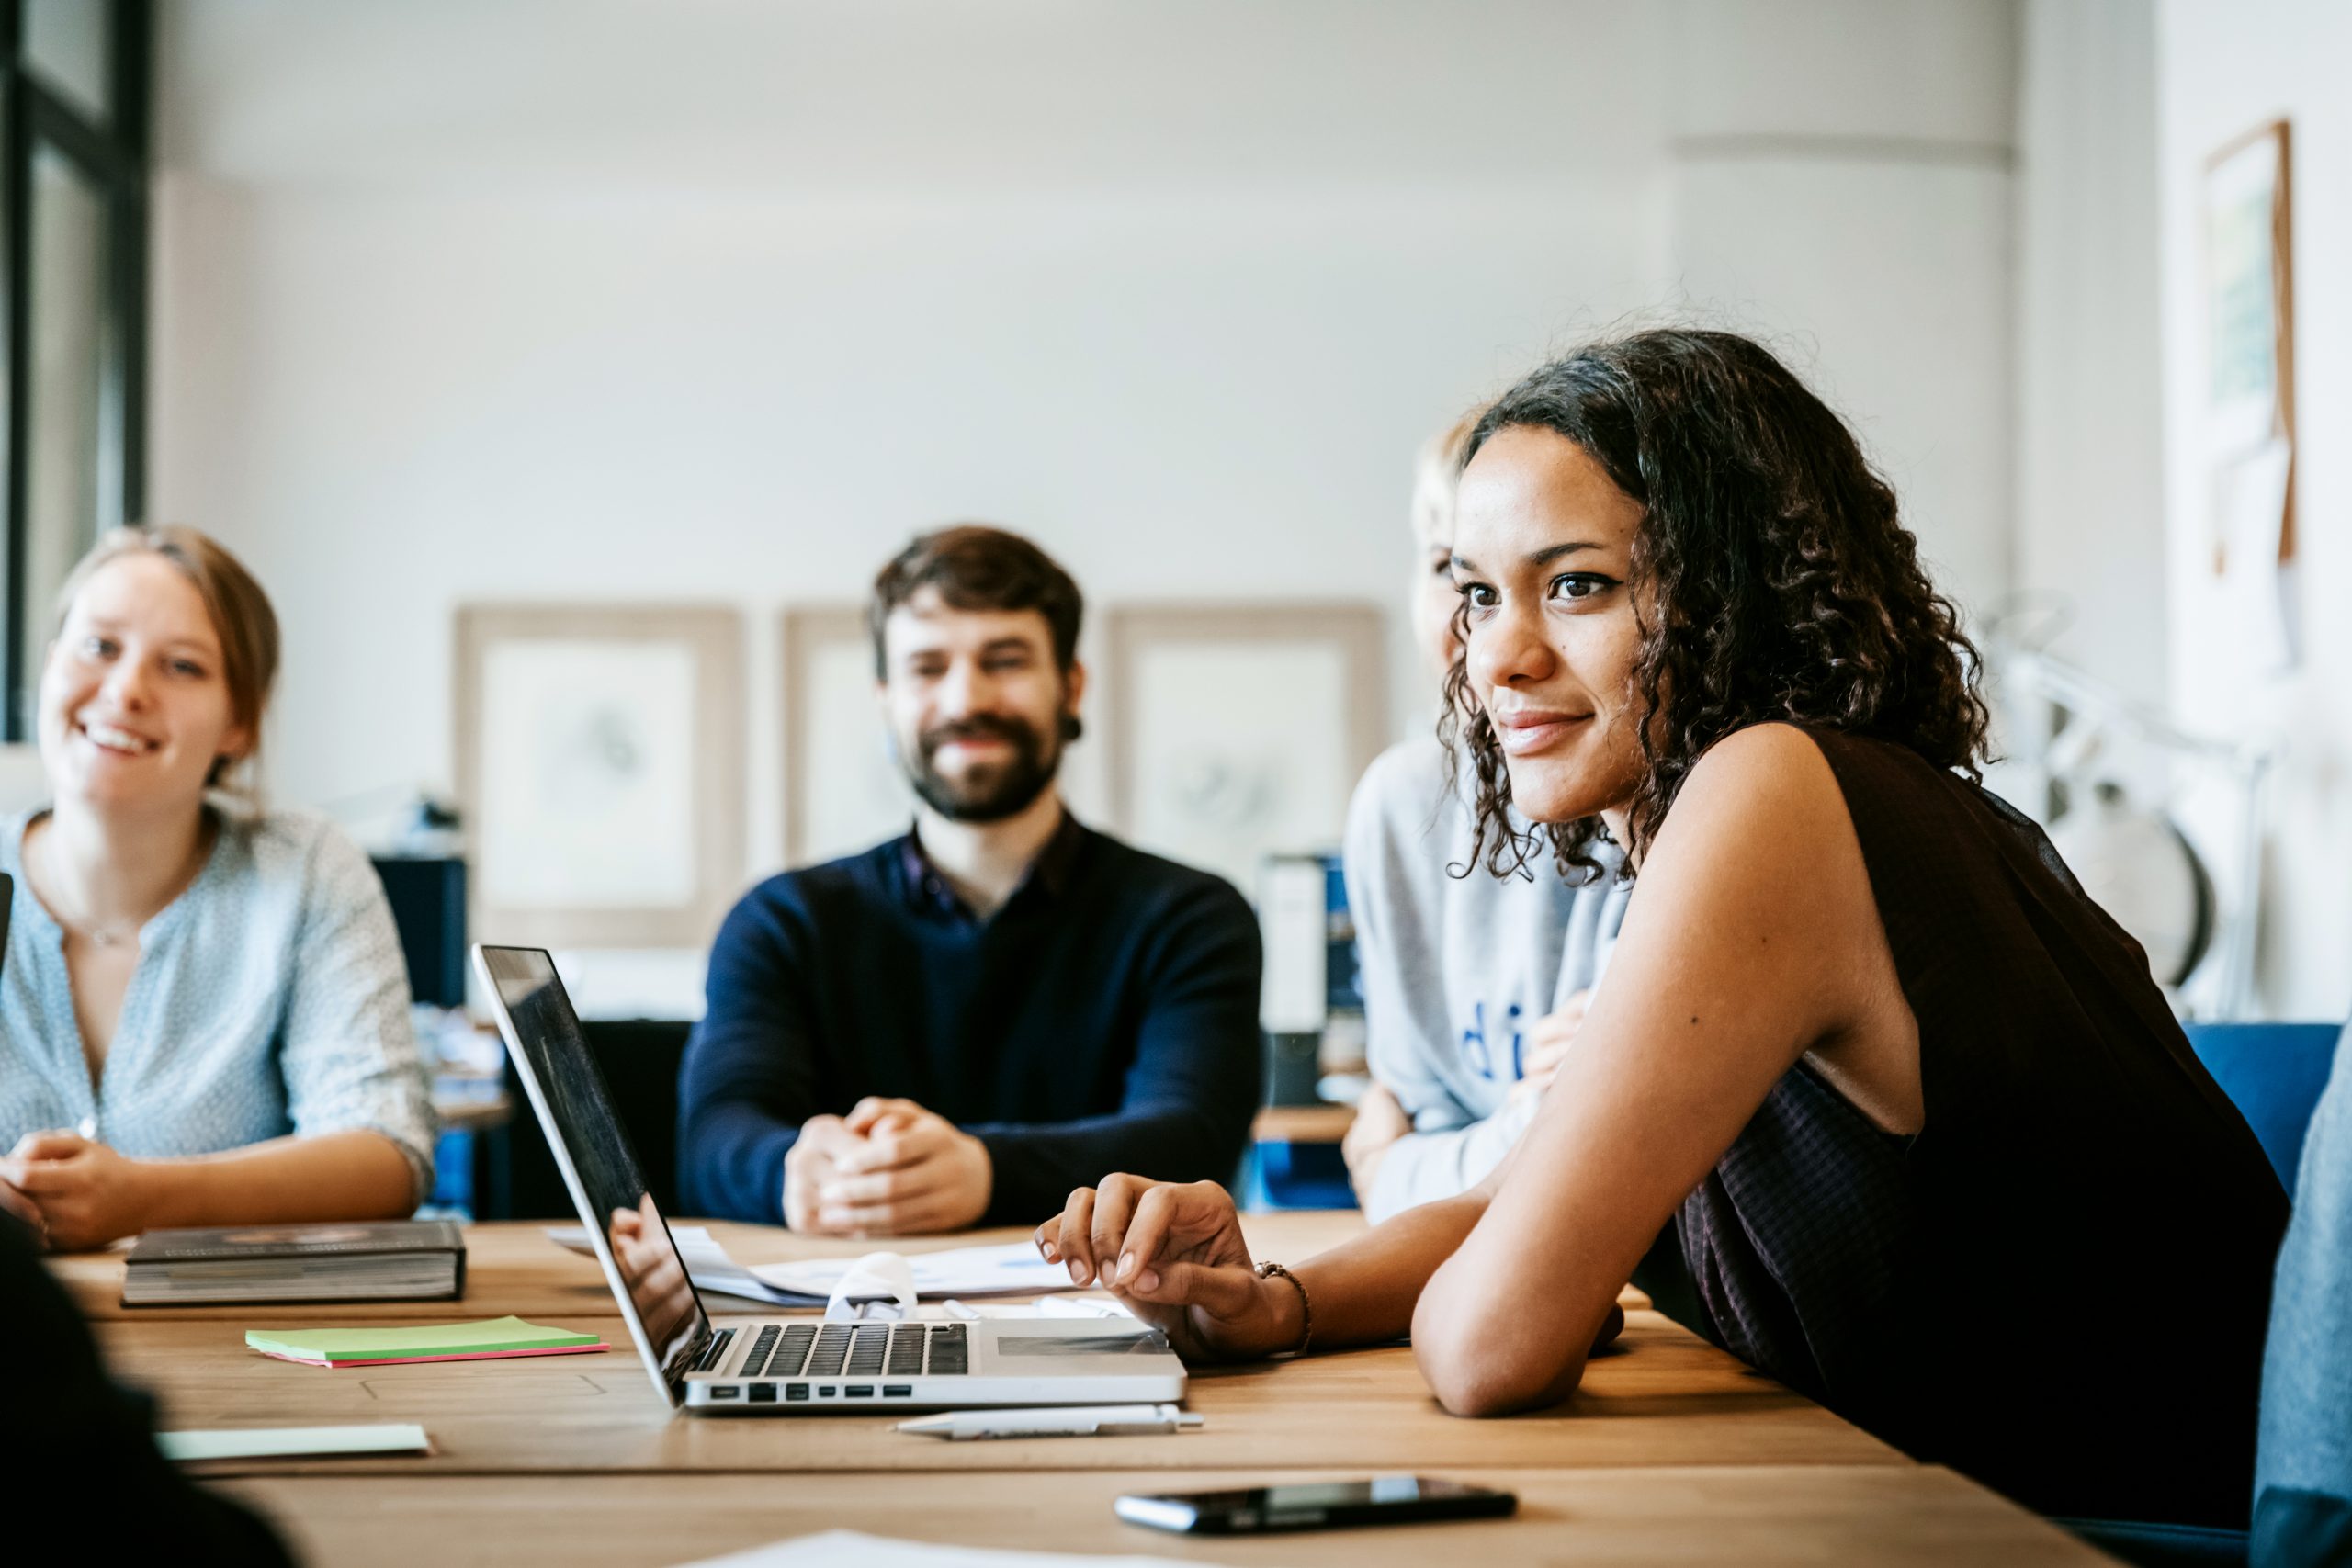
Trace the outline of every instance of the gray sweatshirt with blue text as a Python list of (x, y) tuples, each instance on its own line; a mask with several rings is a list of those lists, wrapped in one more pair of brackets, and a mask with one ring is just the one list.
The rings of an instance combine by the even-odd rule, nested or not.
[(1408, 1207), (1456, 1194), (1479, 1182), (1503, 1157), (1533, 1114), (1534, 1100), (1507, 1105), (1508, 1091), (1520, 1080), (1528, 1027), (1600, 978), (1631, 890), (1614, 877), (1614, 850), (1599, 846), (1607, 872), (1580, 886), (1559, 874), (1546, 848), (1524, 874), (1502, 880), (1471, 863), (1473, 822), (1468, 806), (1449, 787), (1447, 756), (1434, 738), (1393, 746), (1368, 768), (1351, 802), (1344, 848), (1348, 900), (1357, 932), (1371, 1070), (1398, 1099), (1415, 1128), (1385, 1154), (1364, 1205), (1373, 1224)]

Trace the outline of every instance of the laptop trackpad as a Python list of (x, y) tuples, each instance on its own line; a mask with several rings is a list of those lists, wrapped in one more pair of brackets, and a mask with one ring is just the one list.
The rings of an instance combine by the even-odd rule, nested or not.
[(1076, 1356), (1165, 1353), (1170, 1348), (1164, 1336), (1155, 1329), (1125, 1332), (1047, 1335), (999, 1335), (995, 1345), (1000, 1353), (1010, 1358), (1053, 1358)]
[(1068, 1320), (999, 1320), (987, 1325), (989, 1331), (977, 1347), (976, 1371), (1030, 1377), (1091, 1376), (1181, 1372), (1163, 1331), (1131, 1322), (1073, 1323)]

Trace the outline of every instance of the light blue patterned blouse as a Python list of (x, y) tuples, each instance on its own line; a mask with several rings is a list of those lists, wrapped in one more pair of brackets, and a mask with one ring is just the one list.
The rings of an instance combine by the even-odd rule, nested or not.
[(72, 999), (61, 928), (27, 885), (20, 858), (28, 813), (0, 824), (0, 868), (15, 878), (11, 927), (0, 978), (0, 1150), (33, 1130), (80, 1130), (130, 1157), (169, 1157), (223, 1151), (279, 1136), (371, 1130), (391, 1138), (413, 1164), (420, 1199), (430, 1189), (435, 1126), (426, 1076), (412, 1030), (403, 956), (381, 886), (365, 854), (328, 822), (309, 814), (279, 810), (243, 819), (223, 816), (209, 860), (187, 890), (140, 931), (141, 953), (96, 1087), (91, 1081)]

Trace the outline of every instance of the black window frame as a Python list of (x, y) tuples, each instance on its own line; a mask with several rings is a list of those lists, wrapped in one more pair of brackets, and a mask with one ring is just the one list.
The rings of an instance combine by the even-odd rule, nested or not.
[(0, 740), (31, 739), (34, 725), (26, 697), (25, 624), (44, 612), (25, 579), (29, 517), (26, 455), (30, 424), (32, 206), (35, 160), (45, 150), (60, 154), (104, 197), (107, 220), (107, 356), (101, 367), (100, 399), (109, 413), (119, 486), (119, 514), (98, 519), (100, 530), (144, 516), (150, 155), (153, 22), (152, 0), (107, 0), (107, 112), (101, 122), (48, 85), (23, 58), (23, 0), (0, 0), (0, 363), (6, 382), (0, 389), (0, 502), (5, 502), (6, 636), (0, 655)]

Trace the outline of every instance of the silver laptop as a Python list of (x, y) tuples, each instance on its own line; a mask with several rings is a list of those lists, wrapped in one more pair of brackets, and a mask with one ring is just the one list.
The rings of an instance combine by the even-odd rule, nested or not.
[(813, 1316), (710, 1321), (650, 1191), (548, 953), (477, 945), (472, 953), (517, 1073), (648, 1371), (671, 1405), (718, 1414), (799, 1415), (844, 1410), (1174, 1402), (1184, 1394), (1185, 1371), (1159, 1331), (1131, 1320), (1005, 1318), (975, 1321), (824, 1322)]

